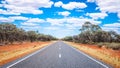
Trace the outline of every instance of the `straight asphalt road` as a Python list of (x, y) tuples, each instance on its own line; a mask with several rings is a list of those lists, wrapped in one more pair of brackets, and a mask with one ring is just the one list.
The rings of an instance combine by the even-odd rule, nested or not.
[(109, 65), (105, 64), (105, 63), (95, 59), (76, 49), (61, 41), (59, 41), (53, 44), (43, 48), (31, 54), (19, 59), (9, 63), (2, 66), (1, 68), (113, 68)]

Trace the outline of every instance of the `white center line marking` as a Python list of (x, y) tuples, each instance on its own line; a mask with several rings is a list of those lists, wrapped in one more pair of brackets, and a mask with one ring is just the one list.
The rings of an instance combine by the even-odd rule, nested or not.
[(61, 54), (59, 54), (59, 58), (61, 58)]

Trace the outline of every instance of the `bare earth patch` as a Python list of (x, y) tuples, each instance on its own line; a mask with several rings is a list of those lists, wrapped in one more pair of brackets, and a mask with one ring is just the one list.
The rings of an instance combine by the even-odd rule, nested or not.
[(0, 46), (0, 66), (14, 60), (21, 57), (33, 52), (39, 49), (52, 43), (53, 42), (32, 42), (34, 43), (29, 42), (25, 42), (21, 44), (18, 44), (8, 45)]
[(76, 48), (94, 57), (103, 61), (104, 62), (105, 62), (111, 65), (115, 68), (120, 68), (120, 50), (116, 50), (108, 49), (104, 47), (100, 48), (96, 45), (82, 44), (75, 43), (69, 42), (65, 42)]

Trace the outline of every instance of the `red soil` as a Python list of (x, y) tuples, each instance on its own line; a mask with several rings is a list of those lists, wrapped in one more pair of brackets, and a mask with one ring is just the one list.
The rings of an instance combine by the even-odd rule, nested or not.
[[(1, 57), (2, 59), (4, 56), (7, 57), (6, 60), (2, 60), (1, 62), (1, 59), (0, 60), (0, 65), (3, 65), (9, 62), (21, 57), (32, 52), (36, 51), (38, 49), (34, 49), (34, 48), (36, 47), (36, 48), (44, 44), (48, 44), (51, 42), (32, 42), (34, 43), (29, 42), (25, 42), (21, 44), (18, 43), (14, 44), (7, 45), (1, 46), (0, 45), (0, 59)], [(17, 51), (18, 51), (18, 52), (29, 48), (33, 48), (31, 51), (27, 52), (21, 54), (16, 56), (17, 55), (13, 56), (15, 57), (9, 58), (9, 54), (4, 55), (4, 53), (8, 53), (8, 52), (12, 54)]]

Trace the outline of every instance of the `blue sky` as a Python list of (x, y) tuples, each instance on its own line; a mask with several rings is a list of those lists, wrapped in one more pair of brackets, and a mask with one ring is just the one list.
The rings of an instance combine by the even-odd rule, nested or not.
[(81, 28), (82, 24), (83, 24), (87, 21), (89, 21), (94, 24), (96, 24), (102, 27), (102, 29), (106, 31), (110, 31), (112, 30), (118, 32), (116, 33), (120, 33), (120, 0), (82, 0), (41, 0), (43, 1), (39, 0), (0, 0), (0, 22), (9, 22), (14, 24), (18, 26), (16, 27), (22, 28), (27, 31), (30, 30), (40, 31), (38, 32), (40, 33), (49, 34), (59, 38), (63, 38), (61, 37), (76, 35), (80, 33), (79, 29)]

